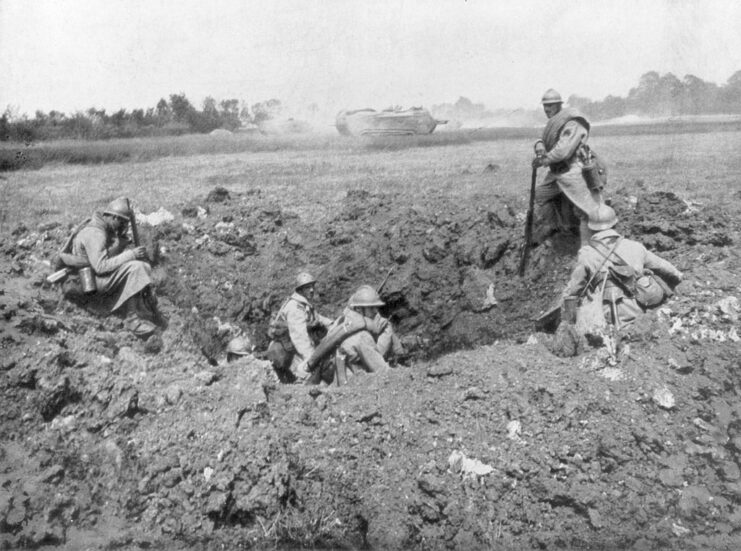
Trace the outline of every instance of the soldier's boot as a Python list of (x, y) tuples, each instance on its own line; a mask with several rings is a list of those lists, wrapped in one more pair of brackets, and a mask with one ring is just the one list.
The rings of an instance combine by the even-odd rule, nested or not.
[(142, 317), (140, 310), (140, 306), (141, 296), (138, 294), (130, 298), (124, 303), (125, 313), (125, 318), (124, 323), (125, 327), (137, 337), (145, 339), (155, 333), (157, 327), (153, 322)]

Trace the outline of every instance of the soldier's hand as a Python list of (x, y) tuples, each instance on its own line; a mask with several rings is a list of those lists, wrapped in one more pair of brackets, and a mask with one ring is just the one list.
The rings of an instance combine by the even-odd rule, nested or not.
[(139, 260), (146, 260), (148, 257), (146, 247), (142, 246), (141, 246), (134, 248), (134, 254), (136, 259)]
[(540, 156), (537, 156), (533, 158), (532, 163), (532, 168), (538, 168), (542, 166), (543, 166), (543, 161), (544, 157)]

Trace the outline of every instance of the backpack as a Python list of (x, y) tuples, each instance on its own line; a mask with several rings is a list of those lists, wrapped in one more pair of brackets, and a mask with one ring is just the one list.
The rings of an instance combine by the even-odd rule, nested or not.
[(270, 320), (267, 332), (268, 337), (272, 340), (281, 340), (288, 337), (289, 332), (284, 310), (285, 307), (291, 299), (289, 297), (282, 305), (276, 314)]
[[(656, 274), (649, 269), (644, 269), (642, 274), (638, 274), (615, 250), (615, 254), (621, 263), (613, 263), (608, 269), (608, 276), (615, 285), (622, 289), (626, 296), (633, 298), (644, 308), (652, 308), (662, 303), (664, 299), (673, 295), (671, 288)], [(598, 248), (593, 246), (600, 254), (605, 255)]]

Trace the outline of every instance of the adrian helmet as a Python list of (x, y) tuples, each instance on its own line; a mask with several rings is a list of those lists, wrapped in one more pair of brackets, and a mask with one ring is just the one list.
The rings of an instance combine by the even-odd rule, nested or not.
[(380, 307), (385, 305), (374, 288), (369, 285), (363, 285), (357, 289), (355, 293), (351, 297), (349, 301), (349, 307)]
[(617, 224), (618, 220), (617, 216), (613, 208), (605, 204), (601, 204), (589, 214), (588, 224), (588, 228), (593, 231), (600, 231), (612, 228)]
[(122, 218), (130, 222), (131, 212), (128, 199), (124, 197), (121, 197), (114, 200), (105, 208), (104, 213)]
[(295, 290), (299, 290), (299, 289), (308, 285), (316, 284), (316, 278), (308, 272), (302, 272), (297, 275), (296, 280)]
[(561, 96), (556, 90), (551, 88), (546, 91), (543, 96), (541, 102), (542, 105), (552, 104), (559, 103), (563, 103)]
[(253, 348), (251, 340), (246, 336), (241, 336), (231, 339), (229, 342), (226, 350), (227, 354), (231, 354), (243, 356), (251, 353)]

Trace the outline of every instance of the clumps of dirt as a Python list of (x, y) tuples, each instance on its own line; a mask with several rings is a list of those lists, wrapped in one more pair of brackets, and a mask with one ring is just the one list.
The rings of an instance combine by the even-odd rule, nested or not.
[[(456, 548), (737, 548), (740, 539), (741, 427), (739, 364), (739, 222), (721, 209), (691, 206), (670, 195), (613, 198), (624, 232), (637, 238), (653, 224), (649, 239), (686, 273), (675, 297), (626, 332), (618, 357), (584, 347), (564, 325), (553, 335), (533, 334), (532, 318), (555, 298), (566, 280), (575, 245), (568, 236), (535, 248), (527, 278), (516, 277), (523, 216), (504, 199), (460, 206), (433, 192), (412, 198), (358, 191), (348, 193), (339, 209), (319, 218), (270, 203), (258, 194), (235, 194), (187, 217), (141, 231), (160, 243), (160, 304), (171, 323), (155, 344), (128, 335), (117, 317), (100, 318), (67, 301), (43, 280), (52, 269), (47, 263), (75, 221), (17, 230), (2, 237), (0, 312), (5, 326), (0, 341), (0, 547), (59, 545), (75, 548), (186, 546), (212, 549), (270, 545), (439, 549)], [(321, 312), (337, 313), (357, 284), (381, 282), (392, 269), (382, 293), (399, 332), (422, 346), (430, 361), (415, 360), (382, 376), (356, 376), (346, 388), (280, 385), (268, 363), (252, 356), (226, 364), (222, 348), (238, 330), (248, 330), (262, 346), (268, 316), (289, 291), (296, 271), (306, 267), (320, 276)]]

